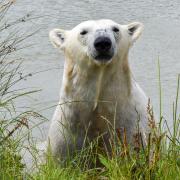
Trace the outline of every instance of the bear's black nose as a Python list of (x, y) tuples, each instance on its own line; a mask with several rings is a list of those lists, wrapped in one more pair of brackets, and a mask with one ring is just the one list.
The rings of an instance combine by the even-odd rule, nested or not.
[(100, 53), (104, 53), (111, 49), (112, 44), (111, 40), (107, 37), (105, 37), (101, 36), (103, 37), (98, 37), (94, 42), (94, 46), (96, 50)]

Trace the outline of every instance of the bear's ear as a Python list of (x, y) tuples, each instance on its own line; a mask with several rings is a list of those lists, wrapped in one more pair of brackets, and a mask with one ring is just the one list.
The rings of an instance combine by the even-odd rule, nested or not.
[(134, 22), (127, 25), (129, 35), (132, 37), (132, 43), (136, 41), (139, 37), (141, 34), (143, 30), (143, 26), (144, 27), (142, 23), (138, 22)]
[(66, 38), (65, 35), (66, 37), (66, 31), (61, 29), (54, 29), (49, 32), (49, 37), (52, 44), (57, 48), (63, 49), (63, 45)]

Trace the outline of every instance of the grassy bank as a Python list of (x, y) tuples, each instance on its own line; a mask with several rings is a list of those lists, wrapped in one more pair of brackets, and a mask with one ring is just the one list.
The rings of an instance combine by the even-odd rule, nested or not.
[[(160, 70), (159, 74), (160, 110), (159, 123), (155, 123), (153, 111), (149, 104), (147, 107), (147, 111), (149, 115), (149, 124), (151, 131), (148, 138), (147, 146), (145, 148), (142, 142), (140, 133), (134, 134), (134, 140), (135, 146), (131, 149), (127, 144), (125, 131), (123, 132), (116, 132), (117, 139), (116, 144), (112, 139), (111, 144), (112, 153), (111, 156), (97, 147), (98, 141), (93, 142), (87, 147), (83, 148), (81, 152), (77, 152), (73, 157), (60, 164), (56, 164), (52, 158), (50, 152), (48, 153), (46, 162), (42, 165), (38, 165), (37, 162), (38, 152), (33, 141), (31, 121), (37, 119), (43, 122), (44, 118), (36, 112), (32, 111), (28, 111), (22, 112), (17, 110), (16, 101), (37, 92), (32, 90), (17, 89), (17, 84), (32, 74), (23, 74), (21, 70), (21, 63), (19, 63), (12, 57), (16, 57), (16, 51), (22, 49), (21, 43), (34, 33), (24, 36), (18, 36), (15, 34), (11, 34), (0, 39), (0, 180), (23, 179), (32, 179), (47, 180), (51, 179), (55, 180), (72, 179), (99, 179), (103, 180), (108, 179), (117, 180), (122, 179), (146, 179), (150, 180), (159, 179), (176, 180), (180, 179), (180, 115), (178, 111), (180, 82), (180, 76), (178, 76), (176, 97), (173, 104), (172, 111), (172, 118), (168, 122), (173, 121), (173, 127), (171, 130), (161, 112), (161, 91)], [(29, 15), (10, 23), (6, 23), (2, 20), (11, 6), (13, 1), (0, 1), (0, 32), (1, 34), (5, 32), (14, 25), (20, 23), (24, 23), (29, 17)], [(23, 162), (22, 150), (26, 148), (32, 155), (35, 171), (28, 170)], [(122, 139), (119, 138), (119, 133), (122, 135)]]

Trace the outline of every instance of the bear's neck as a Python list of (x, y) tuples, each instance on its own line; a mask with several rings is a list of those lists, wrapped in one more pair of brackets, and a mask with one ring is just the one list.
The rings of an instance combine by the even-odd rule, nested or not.
[[(88, 64), (84, 67), (75, 64), (68, 60), (65, 64), (62, 87), (61, 92), (61, 97), (66, 98), (62, 100), (69, 101), (93, 101), (94, 103), (93, 108), (95, 109), (99, 101), (119, 101), (124, 100), (130, 96), (131, 92), (131, 74), (128, 62), (128, 55), (126, 58), (120, 61), (114, 61), (110, 64), (105, 66), (89, 65)], [(118, 94), (118, 97), (115, 96)]]

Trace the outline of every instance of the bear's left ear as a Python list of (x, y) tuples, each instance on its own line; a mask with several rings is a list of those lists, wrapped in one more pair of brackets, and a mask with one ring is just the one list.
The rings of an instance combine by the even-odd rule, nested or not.
[(132, 43), (133, 43), (138, 39), (141, 34), (143, 30), (143, 26), (144, 27), (142, 23), (138, 22), (134, 22), (127, 25), (129, 35), (132, 37)]
[(66, 37), (66, 31), (62, 29), (54, 29), (50, 31), (49, 34), (49, 38), (52, 44), (57, 48), (63, 49), (63, 45), (65, 41)]

